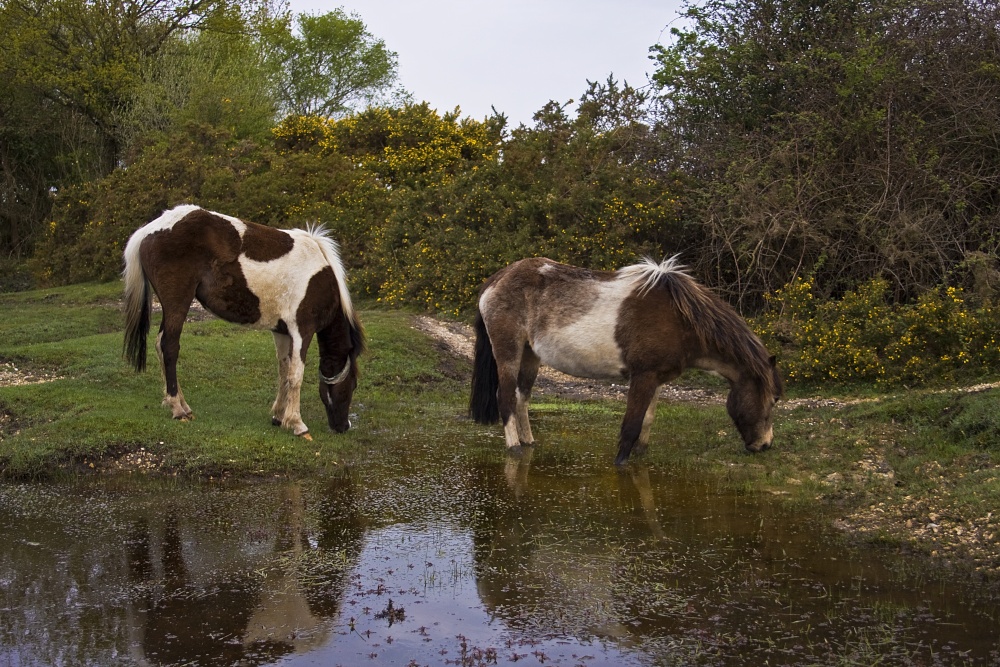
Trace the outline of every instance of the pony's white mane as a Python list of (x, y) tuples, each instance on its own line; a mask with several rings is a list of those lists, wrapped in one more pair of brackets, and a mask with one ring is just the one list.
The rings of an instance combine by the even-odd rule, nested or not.
[(350, 295), (348, 290), (346, 273), (339, 252), (339, 245), (330, 235), (330, 231), (321, 223), (308, 223), (304, 233), (313, 239), (319, 246), (334, 272), (337, 281), (341, 301), (344, 312), (349, 321), (356, 326), (358, 324)]
[(616, 272), (624, 278), (632, 280), (636, 283), (636, 293), (641, 296), (645, 294), (654, 287), (660, 276), (670, 274), (677, 274), (688, 276), (684, 265), (679, 263), (679, 253), (658, 262), (646, 256), (639, 264), (621, 268)]

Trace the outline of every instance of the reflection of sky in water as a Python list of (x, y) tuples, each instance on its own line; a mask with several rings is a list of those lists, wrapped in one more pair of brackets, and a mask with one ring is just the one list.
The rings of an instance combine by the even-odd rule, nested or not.
[[(570, 636), (533, 637), (529, 640), (507, 626), (504, 620), (490, 614), (484, 606), (477, 588), (471, 534), (447, 525), (422, 526), (399, 524), (367, 533), (357, 568), (351, 573), (341, 612), (333, 625), (331, 641), (309, 653), (286, 657), (280, 665), (344, 664), (405, 665), (414, 659), (417, 664), (462, 664), (464, 642), (466, 659), (480, 654), (486, 662), (488, 649), (495, 650), (498, 664), (625, 665), (640, 664), (613, 647), (597, 641), (584, 643)], [(395, 614), (386, 614), (391, 599)]]

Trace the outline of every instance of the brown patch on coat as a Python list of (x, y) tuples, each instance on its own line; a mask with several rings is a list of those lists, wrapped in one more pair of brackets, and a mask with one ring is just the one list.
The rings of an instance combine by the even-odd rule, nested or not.
[(655, 290), (643, 296), (632, 295), (623, 300), (614, 334), (616, 343), (623, 352), (625, 365), (630, 375), (640, 369), (655, 372), (660, 384), (673, 380), (692, 364), (695, 359), (705, 354), (705, 346), (674, 305), (669, 295), (665, 291)]
[[(361, 352), (363, 347), (363, 334), (347, 317), (340, 299), (339, 287), (332, 267), (327, 266), (312, 276), (307, 287), (306, 293), (296, 312), (296, 322), (313, 322), (321, 352), (320, 372), (329, 377), (336, 375), (343, 367), (343, 359), (346, 354), (353, 362)], [(356, 363), (351, 370), (352, 377), (356, 378), (357, 372)]]
[(246, 230), (243, 236), (242, 253), (250, 260), (261, 262), (273, 261), (291, 252), (294, 245), (294, 239), (287, 232), (255, 223), (246, 222)]
[[(490, 298), (492, 303), (505, 310), (524, 313), (529, 321), (536, 321), (540, 330), (564, 328), (579, 320), (591, 310), (597, 295), (596, 283), (615, 280), (615, 272), (593, 270), (564, 264), (544, 257), (520, 260), (500, 270), (482, 287), (481, 294), (494, 284), (503, 288), (495, 290)], [(537, 301), (528, 298), (539, 294)]]
[(296, 312), (296, 322), (314, 322), (316, 330), (323, 329), (331, 323), (335, 313), (342, 313), (338, 287), (334, 272), (330, 266), (326, 266), (310, 278), (305, 294)]
[[(667, 309), (674, 312), (679, 328), (694, 334), (696, 341), (689, 341), (685, 344), (693, 353), (689, 359), (705, 356), (716, 357), (748, 374), (767, 392), (776, 397), (783, 396), (783, 382), (767, 349), (741, 316), (726, 302), (709, 289), (682, 272), (669, 272), (659, 275), (651, 288), (643, 296), (635, 295), (625, 301), (636, 303), (629, 308), (634, 312)], [(661, 306), (646, 302), (658, 296), (666, 296), (666, 300)]]
[(245, 324), (254, 323), (260, 319), (259, 299), (250, 290), (238, 261), (242, 246), (240, 235), (231, 222), (204, 210), (196, 210), (175, 223), (171, 229), (157, 231), (144, 239), (140, 248), (140, 258), (148, 279), (164, 307), (185, 308), (196, 297), (206, 308), (227, 321)]

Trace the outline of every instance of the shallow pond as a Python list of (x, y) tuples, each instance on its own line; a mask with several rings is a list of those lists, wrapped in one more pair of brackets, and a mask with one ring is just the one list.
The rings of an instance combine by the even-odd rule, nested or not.
[(414, 437), (357, 455), (320, 480), (245, 484), (196, 484), (131, 477), (97, 477), (66, 484), (2, 484), (0, 495), (0, 665), (359, 665), (996, 664), (1000, 647), (1000, 603), (979, 589), (916, 572), (902, 556), (840, 547), (816, 517), (794, 515), (765, 498), (748, 499), (694, 474), (636, 462), (620, 472), (611, 465), (611, 448), (550, 419), (545, 422), (551, 442), (515, 458), (504, 458), (499, 430), (488, 447), (463, 444), (460, 426), (451, 442)]

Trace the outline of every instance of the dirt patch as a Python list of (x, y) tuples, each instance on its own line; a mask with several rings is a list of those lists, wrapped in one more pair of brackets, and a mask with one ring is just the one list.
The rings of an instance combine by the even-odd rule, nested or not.
[[(544, 366), (540, 370), (535, 386), (537, 394), (570, 398), (605, 398), (625, 400), (628, 387), (626, 383), (577, 378)], [(464, 323), (439, 320), (429, 316), (421, 315), (413, 317), (412, 326), (437, 341), (451, 354), (471, 360), (474, 355), (474, 345), (475, 335), (472, 327)], [(726, 395), (712, 390), (680, 384), (673, 384), (662, 387), (661, 400), (708, 405), (724, 404)]]
[(28, 385), (46, 383), (66, 377), (54, 371), (31, 369), (23, 369), (13, 362), (0, 362), (0, 387), (4, 387)]
[(98, 461), (96, 465), (90, 464), (91, 468), (106, 473), (130, 473), (151, 474), (164, 473), (166, 469), (165, 460), (163, 456), (144, 447), (139, 447), (138, 449), (126, 450)]

